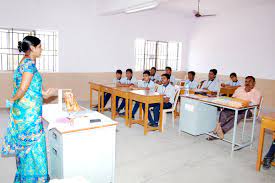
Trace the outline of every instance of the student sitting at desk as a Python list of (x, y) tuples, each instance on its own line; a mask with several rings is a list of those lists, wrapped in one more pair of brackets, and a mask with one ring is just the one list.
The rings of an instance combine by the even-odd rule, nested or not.
[[(176, 94), (175, 89), (175, 88), (170, 82), (170, 75), (168, 74), (163, 74), (162, 77), (162, 82), (163, 84), (158, 87), (157, 92), (164, 95), (164, 102), (163, 109), (167, 109), (171, 108), (174, 102), (175, 95)], [(149, 122), (148, 125), (153, 127), (157, 127), (158, 126), (160, 111), (160, 104), (150, 104), (148, 108), (153, 107), (153, 111), (154, 117), (153, 119), (149, 110), (148, 114), (148, 118)], [(145, 107), (143, 104), (143, 108), (145, 108)]]
[[(167, 66), (165, 69), (165, 74), (168, 74), (170, 78), (170, 82), (173, 86), (174, 85), (176, 84), (176, 80), (174, 76), (172, 74), (172, 68)], [(158, 82), (156, 83), (160, 85), (163, 84), (162, 81), (158, 81), (160, 82)]]
[(263, 162), (263, 169), (269, 169), (271, 167), (271, 163), (274, 161), (275, 153), (275, 140), (274, 140), (268, 152), (265, 156)]
[(165, 73), (169, 75), (170, 77), (170, 82), (173, 86), (174, 85), (176, 84), (176, 80), (174, 76), (172, 74), (172, 68), (170, 67), (166, 67), (165, 69)]
[[(148, 90), (152, 92), (156, 91), (155, 90), (155, 83), (151, 80), (150, 79), (150, 72), (147, 70), (143, 72), (143, 79), (140, 83), (139, 81), (137, 86), (130, 86), (130, 88), (138, 90)], [(139, 107), (139, 102), (135, 102), (135, 104), (132, 111), (132, 117), (133, 119)]]
[(189, 89), (197, 89), (198, 87), (198, 82), (194, 80), (195, 78), (195, 72), (193, 71), (189, 71), (188, 74), (188, 78), (189, 79), (185, 80), (184, 85), (186, 86), (188, 83)]
[(241, 86), (242, 82), (241, 84), (241, 81), (238, 80), (237, 75), (237, 74), (233, 72), (233, 73), (230, 74), (230, 79), (232, 80), (225, 83), (222, 83), (221, 86), (224, 87), (229, 86), (233, 87), (237, 87)]
[(152, 67), (150, 71), (150, 78), (153, 82), (157, 83), (157, 82), (161, 81), (161, 76), (156, 73), (156, 67)]
[(129, 87), (129, 86), (137, 84), (137, 81), (135, 77), (133, 77), (133, 73), (132, 69), (127, 69), (126, 72), (126, 77), (123, 78), (119, 81), (121, 82), (116, 84), (120, 87)]
[[(127, 69), (126, 72), (126, 77), (122, 78), (120, 81), (120, 83), (117, 83), (117, 86), (122, 87), (129, 87), (137, 84), (137, 81), (135, 77), (133, 77), (133, 73), (132, 69)], [(125, 106), (125, 99), (123, 99), (120, 105), (117, 109), (116, 112), (117, 110), (117, 114), (119, 114), (119, 113)], [(119, 100), (118, 98), (117, 102)]]
[[(116, 72), (116, 76), (113, 80), (113, 83), (116, 84), (120, 83), (120, 81), (122, 77), (122, 72), (121, 70), (117, 70)], [(111, 96), (111, 94), (109, 93), (105, 93), (104, 96), (104, 107), (105, 107), (109, 100)], [(117, 97), (116, 104), (118, 106), (119, 97)]]
[(202, 86), (200, 87), (203, 89), (208, 90), (212, 92), (217, 93), (220, 91), (220, 84), (218, 78), (216, 77), (217, 73), (217, 70), (215, 69), (211, 69), (209, 72), (208, 76), (208, 80), (203, 82)]
[[(247, 76), (245, 79), (245, 85), (244, 87), (240, 87), (234, 92), (233, 97), (234, 98), (238, 98), (244, 100), (249, 101), (253, 104), (258, 105), (260, 102), (261, 96), (260, 92), (256, 89), (255, 88), (255, 78), (252, 76)], [(218, 135), (219, 138), (222, 139), (224, 138), (224, 134), (234, 127), (234, 119), (235, 111), (229, 109), (225, 109), (221, 111), (219, 121), (217, 124), (216, 128), (214, 129), (213, 133)], [(245, 110), (241, 111), (239, 111), (237, 120), (238, 124), (245, 116)], [(252, 117), (252, 112), (249, 110), (247, 114), (247, 117)], [(212, 137), (208, 137), (207, 141), (208, 140), (213, 140), (217, 138)]]

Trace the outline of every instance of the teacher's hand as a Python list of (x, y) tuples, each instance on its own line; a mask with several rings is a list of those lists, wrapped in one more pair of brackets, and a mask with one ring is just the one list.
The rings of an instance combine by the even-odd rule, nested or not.
[(7, 108), (11, 108), (13, 106), (14, 100), (13, 99), (10, 99), (6, 100), (6, 106)]

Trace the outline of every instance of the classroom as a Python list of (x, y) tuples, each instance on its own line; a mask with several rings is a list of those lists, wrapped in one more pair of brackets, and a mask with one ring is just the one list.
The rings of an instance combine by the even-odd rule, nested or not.
[(77, 0), (64, 0), (54, 1), (30, 0), (26, 1), (10, 0), (0, 2), (0, 113), (0, 183), (176, 183), (188, 182), (225, 183), (275, 183), (275, 61), (275, 0)]

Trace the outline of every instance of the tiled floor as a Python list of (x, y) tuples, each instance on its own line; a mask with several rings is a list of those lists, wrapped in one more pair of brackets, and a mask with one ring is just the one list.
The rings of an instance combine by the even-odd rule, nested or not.
[[(118, 118), (119, 124), (117, 133), (116, 160), (116, 183), (169, 183), (195, 183), (199, 182), (212, 183), (264, 183), (275, 183), (275, 167), (267, 171), (256, 172), (255, 167), (257, 151), (257, 140), (259, 133), (259, 124), (257, 124), (256, 131), (256, 139), (252, 150), (246, 148), (235, 152), (233, 157), (230, 156), (230, 144), (220, 141), (209, 142), (205, 140), (206, 136), (196, 137), (183, 133), (180, 136), (177, 132), (177, 126), (173, 129), (169, 123), (168, 117), (168, 125), (163, 133), (156, 132), (151, 132), (146, 136), (143, 135), (143, 130), (141, 126), (135, 124), (131, 129), (125, 126), (122, 118)], [(11, 183), (16, 170), (14, 158), (0, 158), (0, 183)], [(8, 112), (2, 109), (0, 112), (0, 134), (2, 139), (8, 120)], [(265, 149), (267, 149), (271, 142), (271, 136), (267, 134), (266, 139)], [(106, 112), (106, 115), (110, 116), (110, 112)], [(248, 124), (248, 128), (251, 128), (251, 124)]]

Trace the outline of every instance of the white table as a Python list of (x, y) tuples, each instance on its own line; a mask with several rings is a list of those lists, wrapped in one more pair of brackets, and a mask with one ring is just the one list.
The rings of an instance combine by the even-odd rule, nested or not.
[[(90, 182), (105, 183), (114, 183), (115, 163), (115, 148), (116, 128), (117, 122), (114, 121), (100, 113), (88, 110), (81, 112), (88, 117), (77, 120), (73, 123), (68, 122), (66, 118), (67, 114), (58, 110), (58, 104), (43, 105), (43, 122), (47, 137), (47, 148), (48, 154), (49, 172), (51, 179), (58, 179), (71, 178), (77, 176), (82, 176)], [(90, 123), (90, 119), (101, 119), (101, 122), (94, 123)]]
[[(232, 140), (226, 139), (224, 139), (222, 140), (232, 144), (231, 149), (231, 155), (233, 155), (233, 152), (237, 150), (239, 150), (245, 147), (250, 146), (251, 149), (253, 143), (254, 133), (255, 128), (258, 105), (250, 105), (247, 107), (236, 108), (227, 106), (228, 105), (224, 105), (217, 103), (216, 103), (212, 101), (216, 98), (215, 97), (209, 98), (198, 98), (194, 95), (184, 96), (184, 95), (180, 97), (186, 98), (185, 97), (189, 99), (198, 101), (204, 104), (205, 104), (217, 107), (229, 109), (235, 111), (234, 122), (233, 133)], [(246, 110), (246, 111), (250, 109), (252, 109), (254, 110), (253, 115), (253, 120), (251, 134), (250, 140), (247, 142), (239, 144), (240, 143), (236, 143), (237, 121), (239, 111)], [(207, 132), (204, 133), (206, 134), (218, 138), (218, 137), (211, 133)], [(180, 112), (183, 113), (183, 111)]]

